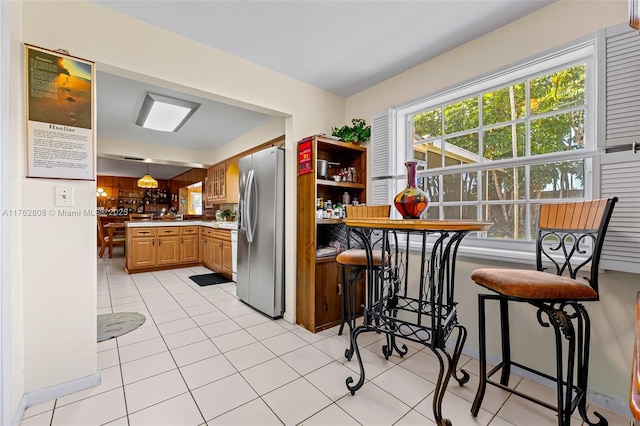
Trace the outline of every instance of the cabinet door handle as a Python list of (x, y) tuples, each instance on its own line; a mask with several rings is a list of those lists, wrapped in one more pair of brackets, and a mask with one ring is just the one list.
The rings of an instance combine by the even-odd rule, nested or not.
[(145, 235), (150, 233), (148, 232), (150, 231), (140, 231), (140, 234), (145, 234)]
[(170, 233), (173, 231), (171, 230), (163, 230), (164, 233)]
[(183, 245), (184, 241), (184, 237), (181, 238), (181, 242)]
[(161, 239), (158, 239), (159, 245), (161, 245)]
[(342, 295), (342, 285), (343, 284), (339, 283), (337, 285), (337, 295)]
[(155, 246), (155, 240), (156, 239), (152, 240), (152, 246)]

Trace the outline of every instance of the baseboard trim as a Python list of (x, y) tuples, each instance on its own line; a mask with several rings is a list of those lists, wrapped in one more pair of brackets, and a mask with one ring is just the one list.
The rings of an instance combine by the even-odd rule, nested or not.
[(30, 392), (25, 394), (23, 398), (25, 401), (25, 408), (26, 408), (64, 396), (101, 384), (101, 375), (100, 371), (98, 371), (91, 375), (35, 391)]
[(23, 395), (17, 409), (11, 424), (13, 426), (19, 426), (23, 418), (26, 407), (26, 397), (27, 396)]
[(283, 319), (288, 322), (292, 324), (295, 324), (295, 319), (293, 315), (291, 315), (287, 312), (285, 312), (283, 316)]

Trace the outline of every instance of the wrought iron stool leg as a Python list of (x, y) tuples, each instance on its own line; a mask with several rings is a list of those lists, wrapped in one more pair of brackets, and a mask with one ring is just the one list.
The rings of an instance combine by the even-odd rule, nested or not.
[(509, 382), (511, 363), (510, 340), (509, 315), (508, 308), (508, 301), (503, 298), (499, 298), (500, 308), (500, 314), (501, 336), (502, 358), (503, 366), (501, 372), (501, 376), (500, 383), (505, 386), (508, 386)]
[(346, 292), (347, 284), (345, 280), (346, 276), (345, 271), (345, 266), (341, 264), (341, 286), (342, 284), (341, 293), (341, 324), (337, 335), (342, 335), (346, 319), (346, 306), (347, 300)]
[(487, 380), (486, 359), (486, 333), (485, 310), (485, 297), (479, 294), (478, 299), (479, 324), (478, 322), (479, 331), (478, 329), (479, 337), (479, 383), (475, 398), (472, 407), (471, 412), (474, 417), (476, 417), (478, 413), (484, 397), (486, 389)]
[(578, 339), (577, 346), (578, 356), (577, 379), (577, 387), (582, 393), (581, 397), (577, 405), (578, 410), (581, 417), (586, 423), (592, 426), (608, 426), (608, 421), (602, 415), (597, 412), (592, 413), (597, 417), (597, 421), (593, 422), (589, 419), (586, 408), (589, 361), (590, 335), (590, 321), (588, 313), (582, 305), (576, 304), (572, 304), (577, 314), (577, 326), (578, 330), (577, 335)]

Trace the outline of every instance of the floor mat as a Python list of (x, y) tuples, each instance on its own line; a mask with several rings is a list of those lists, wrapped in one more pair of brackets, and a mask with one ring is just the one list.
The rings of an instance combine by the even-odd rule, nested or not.
[(144, 323), (146, 319), (144, 315), (133, 312), (120, 312), (116, 313), (97, 315), (97, 342), (101, 342), (112, 338), (121, 336), (138, 328)]
[(196, 275), (188, 277), (200, 286), (206, 286), (224, 283), (233, 282), (232, 280), (220, 274), (216, 273), (207, 273), (209, 274)]

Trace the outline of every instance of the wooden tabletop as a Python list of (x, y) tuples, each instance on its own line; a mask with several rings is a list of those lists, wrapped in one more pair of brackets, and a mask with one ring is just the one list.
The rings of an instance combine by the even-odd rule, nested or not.
[(366, 218), (348, 219), (343, 220), (347, 226), (358, 228), (370, 228), (392, 230), (406, 230), (429, 231), (482, 231), (487, 229), (494, 223), (490, 222), (459, 220), (440, 220), (418, 219), (401, 219), (379, 218)]

